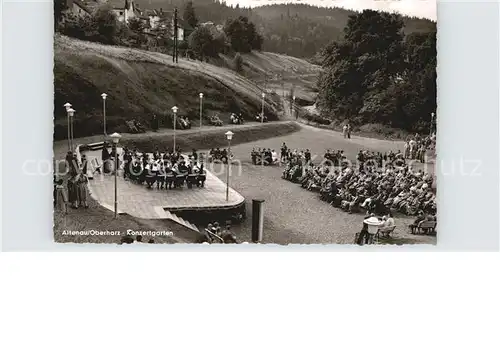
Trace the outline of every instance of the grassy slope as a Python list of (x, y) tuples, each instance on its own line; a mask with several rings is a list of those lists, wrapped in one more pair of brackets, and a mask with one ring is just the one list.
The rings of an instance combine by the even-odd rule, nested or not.
[(316, 84), (318, 75), (321, 69), (321, 67), (299, 58), (270, 52), (251, 52), (253, 53), (243, 55), (245, 63), (247, 77), (259, 83), (264, 84), (266, 73), (268, 77), (267, 83), (270, 88), (278, 92), (284, 87), (286, 93), (290, 92), (290, 87), (294, 86), (294, 93), (298, 98), (310, 101), (314, 101), (316, 94)]
[[(248, 119), (261, 111), (261, 90), (258, 85), (228, 69), (197, 61), (180, 60), (178, 65), (173, 64), (170, 55), (120, 47), (106, 46), (95, 43), (81, 41), (63, 36), (56, 36), (54, 48), (55, 56), (54, 74), (55, 90), (55, 139), (65, 138), (66, 120), (63, 104), (69, 100), (77, 111), (75, 119), (75, 137), (102, 133), (102, 101), (99, 94), (106, 92), (110, 95), (107, 101), (108, 131), (125, 131), (124, 121), (133, 118), (149, 122), (153, 112), (162, 119), (170, 118), (170, 108), (176, 104), (183, 115), (198, 116), (199, 106), (198, 92), (203, 91), (205, 95), (204, 104), (205, 115), (221, 111), (221, 117), (227, 121), (230, 111), (241, 111)], [(266, 103), (266, 114), (271, 119), (277, 119), (279, 104), (271, 96)]]
[[(227, 146), (227, 142), (224, 136), (225, 131), (231, 129), (235, 132), (232, 142), (232, 146), (244, 143), (278, 137), (291, 134), (300, 130), (300, 126), (293, 122), (278, 122), (261, 125), (248, 125), (248, 127), (237, 129), (226, 127), (213, 130), (207, 130), (202, 133), (193, 132), (179, 135), (176, 139), (176, 144), (185, 152), (190, 152), (193, 148), (198, 150), (219, 147), (223, 148)], [(136, 148), (139, 150), (153, 150), (157, 147), (162, 151), (172, 146), (173, 140), (173, 135), (155, 135), (153, 134), (139, 138), (123, 139), (122, 143), (130, 148)]]

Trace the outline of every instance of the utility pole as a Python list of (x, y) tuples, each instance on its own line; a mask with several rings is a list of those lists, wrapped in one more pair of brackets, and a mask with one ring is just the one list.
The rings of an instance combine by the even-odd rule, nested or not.
[(178, 19), (177, 8), (174, 9), (173, 37), (173, 42), (174, 47), (173, 52), (173, 61), (174, 63), (178, 63)]

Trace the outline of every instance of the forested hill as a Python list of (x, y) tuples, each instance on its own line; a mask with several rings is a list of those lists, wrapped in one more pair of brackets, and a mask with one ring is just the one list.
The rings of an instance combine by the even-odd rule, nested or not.
[[(196, 14), (201, 22), (211, 21), (217, 24), (223, 24), (227, 19), (245, 16), (256, 25), (259, 31), (264, 36), (263, 51), (282, 53), (295, 57), (310, 58), (316, 55), (322, 48), (333, 40), (337, 40), (341, 38), (349, 16), (357, 12), (340, 8), (330, 8), (301, 4), (278, 4), (252, 8), (243, 8), (226, 6), (224, 2), (216, 0), (193, 0)], [(181, 16), (187, 0), (134, 0), (142, 8), (170, 10), (177, 6)], [(406, 34), (414, 32), (423, 32), (436, 31), (436, 23), (426, 19), (404, 17), (405, 29)]]

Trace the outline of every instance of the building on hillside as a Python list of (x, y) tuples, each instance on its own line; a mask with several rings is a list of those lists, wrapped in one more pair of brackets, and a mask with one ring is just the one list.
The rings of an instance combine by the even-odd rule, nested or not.
[(142, 14), (140, 9), (136, 5), (133, 0), (108, 0), (107, 3), (115, 14), (117, 18), (120, 22), (128, 23), (132, 18), (140, 18)]
[[(178, 18), (177, 24), (178, 24), (177, 29), (178, 33), (177, 38), (178, 41), (182, 41), (187, 40), (187, 39), (194, 29), (191, 28), (182, 18)], [(173, 32), (174, 24), (173, 20), (172, 18), (171, 25), (172, 30)]]
[[(149, 28), (148, 32), (152, 34), (162, 35), (167, 32), (171, 40), (174, 36), (174, 12), (167, 12), (163, 11), (160, 7), (160, 10), (145, 10), (144, 15), (148, 16), (149, 20)], [(177, 37), (178, 41), (184, 41), (186, 37), (186, 26), (184, 22), (181, 18), (178, 18), (177, 25)]]
[[(142, 21), (144, 25), (144, 32), (150, 34), (149, 37), (162, 36), (167, 32), (170, 39), (173, 39), (174, 33), (174, 22), (173, 18), (174, 14), (172, 11), (163, 11), (162, 7), (158, 10), (154, 9), (142, 9), (137, 6), (133, 0), (65, 0), (66, 4), (67, 12), (79, 17), (92, 15), (100, 6), (108, 6), (116, 16), (117, 20), (123, 23), (128, 24), (131, 19), (137, 19)], [(179, 17), (178, 20), (178, 31), (177, 39), (183, 42), (193, 30)]]

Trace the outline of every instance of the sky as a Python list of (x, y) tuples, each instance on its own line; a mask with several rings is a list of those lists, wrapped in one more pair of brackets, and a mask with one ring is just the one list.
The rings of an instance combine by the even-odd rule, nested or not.
[(262, 6), (267, 4), (280, 3), (299, 3), (330, 7), (342, 7), (342, 8), (358, 10), (369, 9), (389, 11), (396, 11), (406, 15), (428, 18), (436, 21), (436, 0), (226, 0), (227, 5), (235, 5), (239, 3), (241, 7), (249, 7)]

